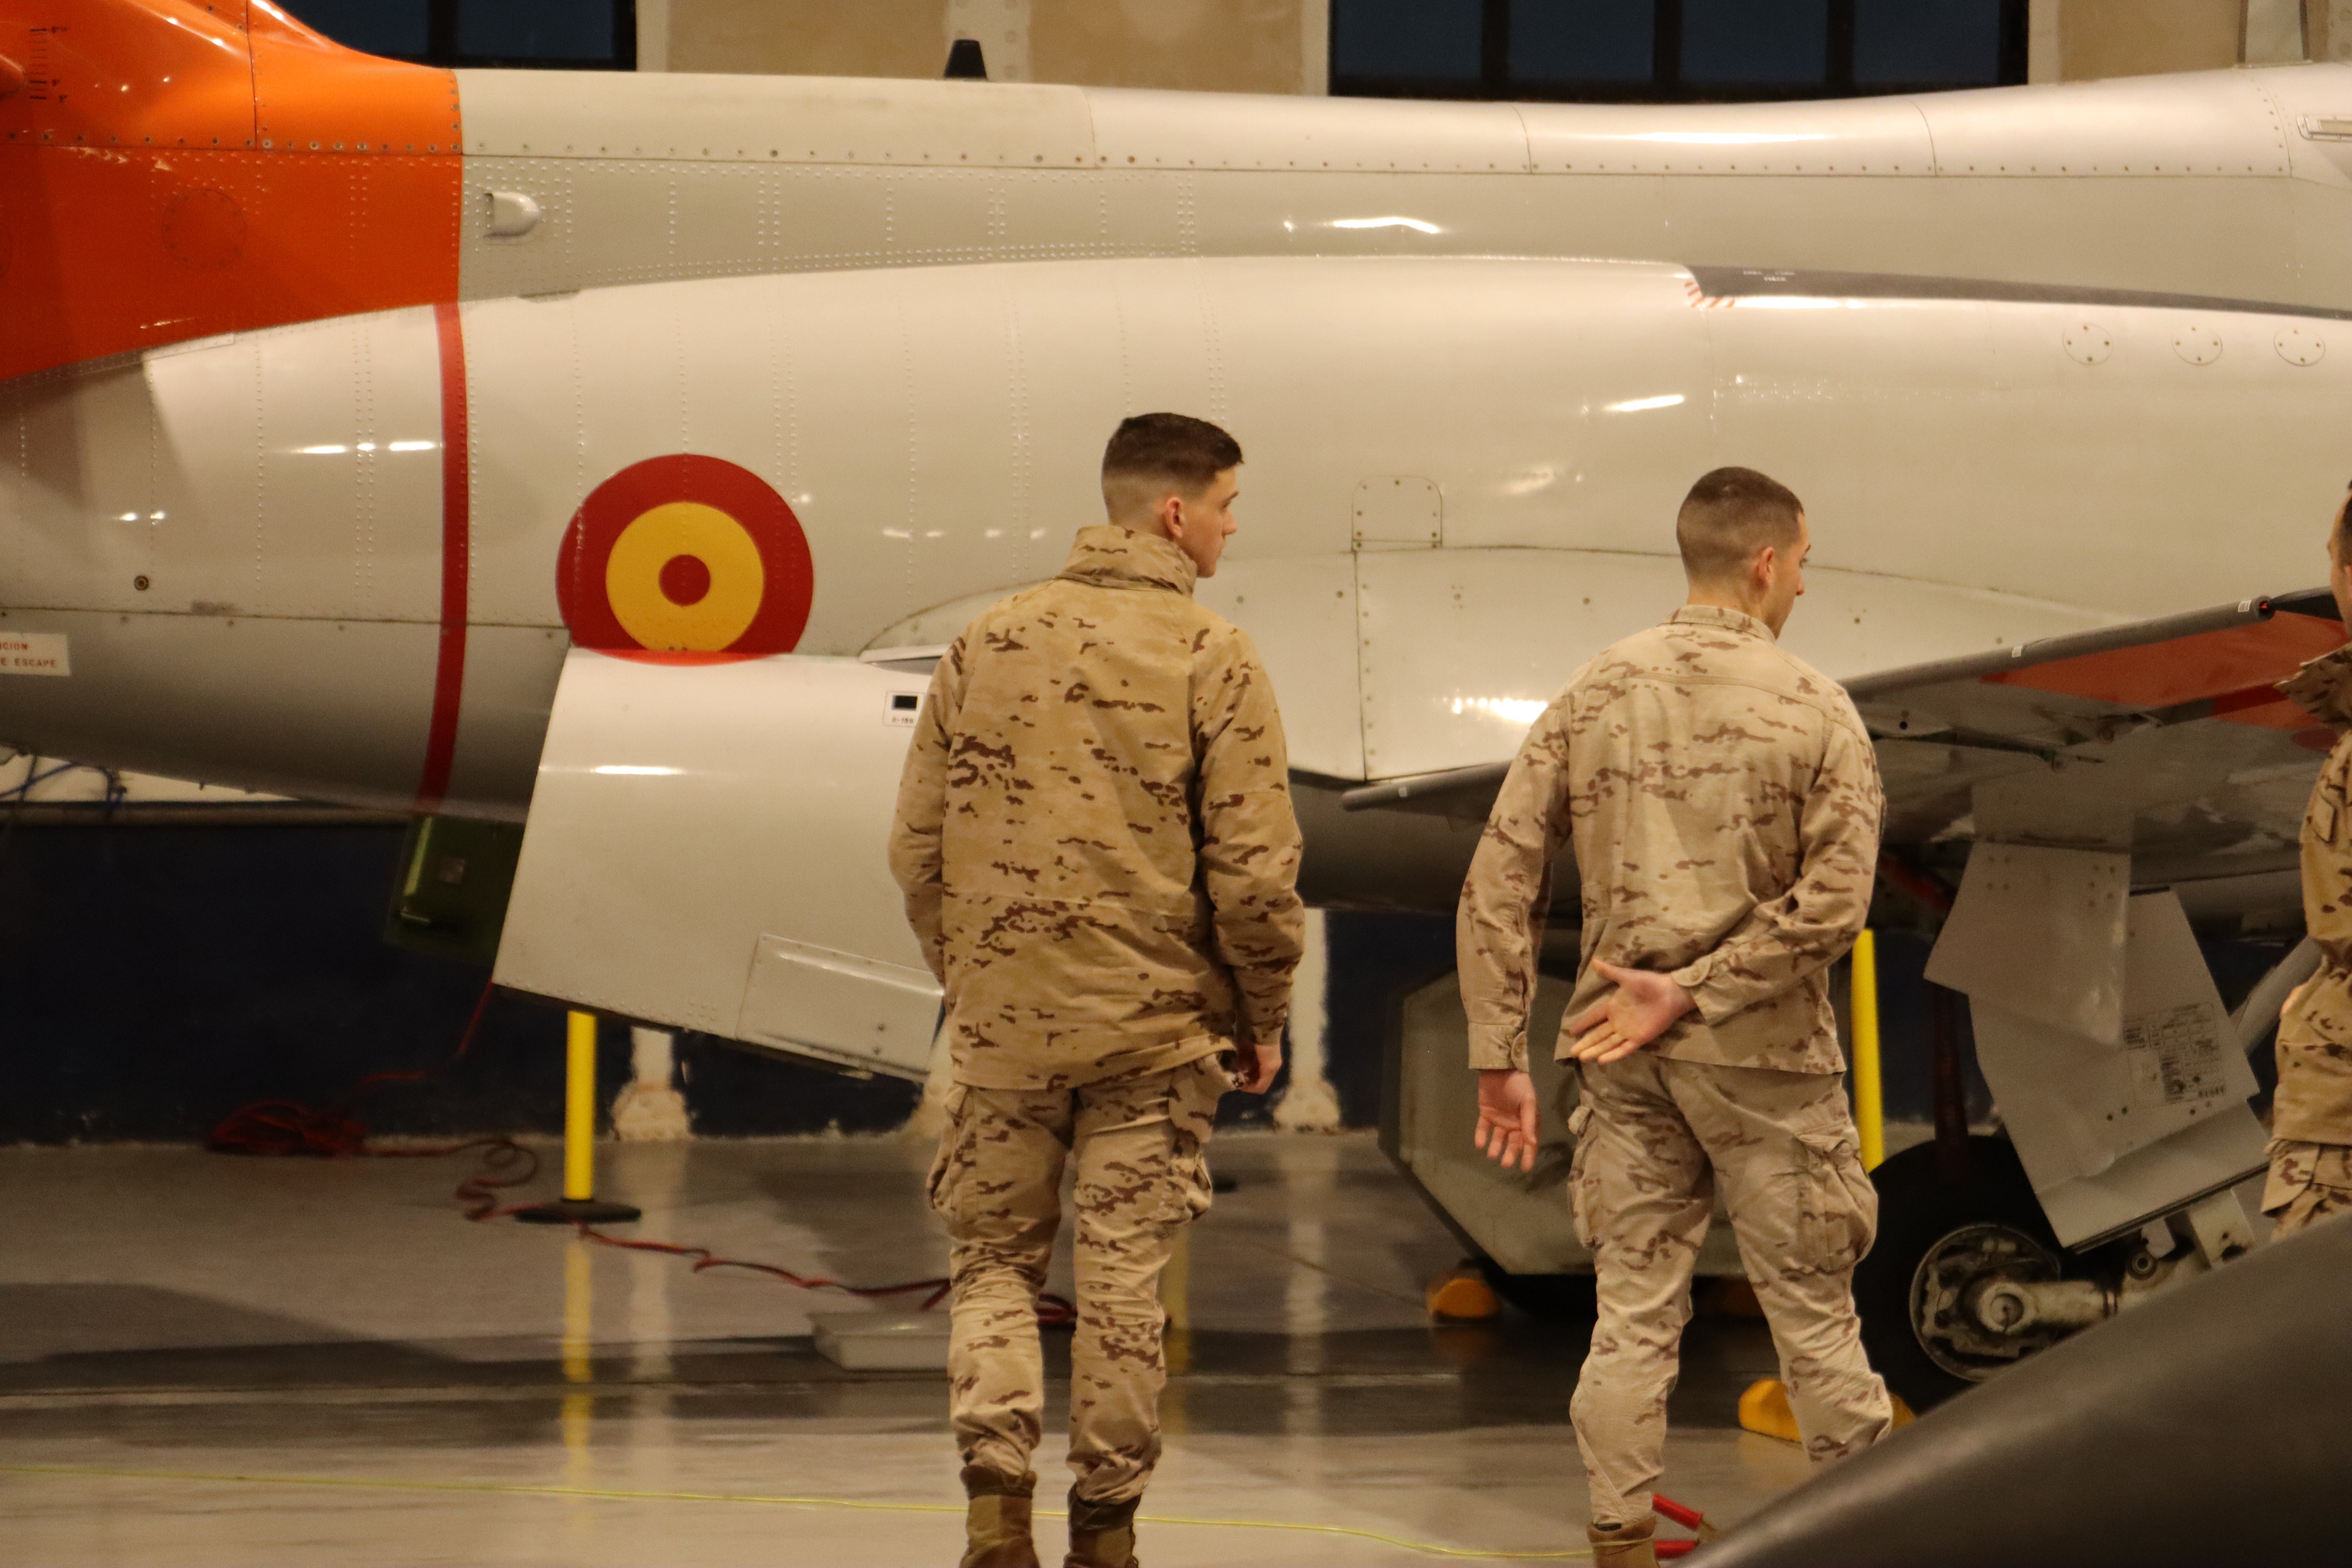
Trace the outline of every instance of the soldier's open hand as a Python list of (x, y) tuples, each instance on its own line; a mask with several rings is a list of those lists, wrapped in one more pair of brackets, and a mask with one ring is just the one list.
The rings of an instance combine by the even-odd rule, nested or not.
[(1524, 1069), (1480, 1070), (1478, 1089), (1479, 1119), (1473, 1137), (1476, 1146), (1507, 1170), (1516, 1163), (1522, 1171), (1532, 1171), (1539, 1138), (1538, 1102), (1529, 1074)]
[(1657, 1037), (1695, 1005), (1688, 993), (1669, 975), (1624, 968), (1597, 960), (1593, 969), (1613, 984), (1613, 990), (1570, 1022), (1570, 1030), (1576, 1037), (1568, 1053), (1576, 1061), (1605, 1064), (1622, 1059)]

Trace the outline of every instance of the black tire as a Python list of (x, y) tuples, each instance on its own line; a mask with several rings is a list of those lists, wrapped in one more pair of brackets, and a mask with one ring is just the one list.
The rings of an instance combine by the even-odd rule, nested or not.
[(1588, 1273), (1515, 1274), (1505, 1271), (1490, 1258), (1481, 1258), (1475, 1261), (1488, 1284), (1506, 1303), (1530, 1317), (1545, 1321), (1591, 1322), (1597, 1314), (1594, 1275)]
[(1923, 1412), (1975, 1385), (1977, 1380), (1956, 1374), (1931, 1356), (1915, 1324), (1914, 1289), (1921, 1262), (1947, 1237), (1969, 1226), (1999, 1226), (2061, 1258), (2064, 1258), (2015, 1152), (2006, 1138), (1970, 1137), (1969, 1171), (1960, 1180), (1946, 1179), (1933, 1143), (1919, 1145), (1886, 1159), (1872, 1174), (1881, 1202), (1876, 1240), (1854, 1275), (1854, 1291), (1864, 1343), (1873, 1368), (1915, 1411)]

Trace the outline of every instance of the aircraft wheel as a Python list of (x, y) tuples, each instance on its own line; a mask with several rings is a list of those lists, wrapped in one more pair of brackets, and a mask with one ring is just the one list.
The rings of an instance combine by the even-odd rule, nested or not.
[(2057, 1329), (2020, 1336), (1993, 1334), (1976, 1321), (1973, 1310), (1977, 1293), (1995, 1279), (2038, 1281), (2061, 1278), (2066, 1257), (2049, 1226), (2012, 1146), (2004, 1138), (1971, 1137), (1969, 1173), (1958, 1182), (1945, 1179), (1933, 1143), (1916, 1146), (1885, 1160), (1872, 1174), (1880, 1197), (1878, 1237), (1853, 1279), (1864, 1343), (1874, 1369), (1916, 1411), (1924, 1412), (2063, 1337)]
[(1488, 1284), (1503, 1300), (1530, 1317), (1546, 1321), (1591, 1322), (1596, 1314), (1595, 1282), (1591, 1273), (1510, 1274), (1490, 1258), (1481, 1257), (1476, 1263)]

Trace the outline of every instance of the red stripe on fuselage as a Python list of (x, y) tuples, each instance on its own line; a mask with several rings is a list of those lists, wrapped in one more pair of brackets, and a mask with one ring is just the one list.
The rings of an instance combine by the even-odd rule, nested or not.
[(415, 809), (421, 812), (437, 811), (446, 795), (456, 748), (466, 657), (470, 565), (470, 484), (467, 374), (461, 319), (455, 302), (435, 305), (439, 353), (443, 485), (443, 525), (440, 629), (433, 700), (425, 757)]

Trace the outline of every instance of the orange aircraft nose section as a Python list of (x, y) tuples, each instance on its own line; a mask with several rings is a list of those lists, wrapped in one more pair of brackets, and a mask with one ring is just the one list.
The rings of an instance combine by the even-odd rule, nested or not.
[(457, 289), (462, 132), (454, 73), (368, 57), (325, 40), (264, 0), (29, 0), (0, 23), (0, 378), (232, 331), (454, 299)]

